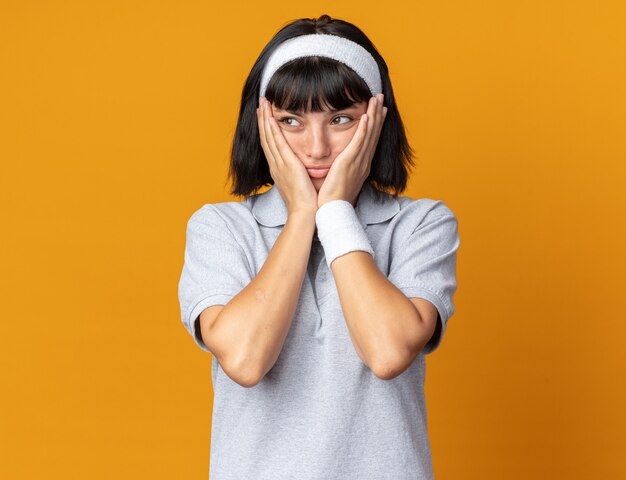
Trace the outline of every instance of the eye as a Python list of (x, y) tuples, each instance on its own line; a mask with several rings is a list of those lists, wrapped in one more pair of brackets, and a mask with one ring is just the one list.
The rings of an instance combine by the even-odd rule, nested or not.
[(347, 119), (347, 121), (342, 123), (333, 123), (337, 125), (339, 124), (343, 124), (348, 123), (352, 120), (352, 118), (346, 115), (339, 115), (333, 119), (333, 122), (338, 119), (343, 118)]
[(279, 122), (283, 123), (289, 126), (296, 126), (296, 125), (288, 123), (289, 120), (293, 120), (294, 122), (298, 122), (297, 121), (295, 118), (291, 117), (283, 117), (279, 119)]

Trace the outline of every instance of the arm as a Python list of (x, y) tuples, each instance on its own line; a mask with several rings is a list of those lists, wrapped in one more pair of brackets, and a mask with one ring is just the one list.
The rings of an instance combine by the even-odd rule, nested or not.
[(272, 367), (277, 359), (285, 340), (296, 308), (308, 262), (315, 225), (314, 213), (291, 214), (263, 266), (253, 280), (223, 308), (212, 323), (204, 322), (202, 336), (207, 346), (214, 354), (229, 377), (243, 386), (250, 387), (258, 383)]
[(361, 358), (380, 379), (392, 379), (406, 370), (429, 340), (435, 330), (437, 317), (437, 310), (429, 301), (416, 298), (410, 300), (381, 272), (370, 254), (362, 251), (354, 251), (335, 259), (331, 265), (344, 315), (355, 349)]

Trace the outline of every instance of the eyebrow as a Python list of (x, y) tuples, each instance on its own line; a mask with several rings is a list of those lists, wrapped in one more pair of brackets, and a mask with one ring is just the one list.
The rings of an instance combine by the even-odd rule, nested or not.
[[(352, 104), (354, 105), (341, 109), (330, 109), (328, 113), (331, 114), (337, 113), (337, 112), (349, 110), (353, 110), (358, 108), (356, 104)], [(287, 112), (293, 115), (302, 117), (303, 112), (290, 110), (288, 109), (284, 110), (277, 108), (278, 110)]]

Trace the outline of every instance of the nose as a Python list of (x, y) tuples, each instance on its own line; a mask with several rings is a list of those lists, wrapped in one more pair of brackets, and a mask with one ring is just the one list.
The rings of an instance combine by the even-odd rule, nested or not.
[(328, 135), (323, 128), (314, 127), (309, 133), (306, 142), (305, 154), (306, 154), (308, 158), (315, 159), (322, 159), (328, 157), (331, 151)]

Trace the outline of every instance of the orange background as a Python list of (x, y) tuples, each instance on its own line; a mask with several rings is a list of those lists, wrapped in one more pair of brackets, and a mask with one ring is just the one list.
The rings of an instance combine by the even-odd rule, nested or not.
[(231, 200), (225, 174), (243, 83), (262, 47), (282, 25), (294, 19), (328, 14), (354, 22), (368, 34), (388, 62), (397, 100), (418, 159), (406, 196), (444, 199), (459, 218), (458, 288), (455, 313), (440, 349), (427, 358), (428, 422), (437, 479), (626, 479), (626, 367), (624, 296), (626, 184), (626, 7), (624, 2), (536, 1), (312, 2), (240, 3), (124, 1), (3, 1), (0, 5), (0, 203), (2, 223), (2, 274), (0, 436), (0, 477), (5, 479), (206, 478), (209, 460), (211, 406), (210, 355), (196, 347), (181, 322), (176, 288), (182, 267), (186, 220), (202, 204)]

